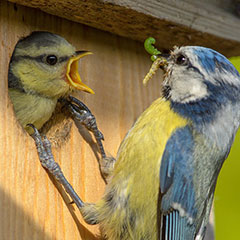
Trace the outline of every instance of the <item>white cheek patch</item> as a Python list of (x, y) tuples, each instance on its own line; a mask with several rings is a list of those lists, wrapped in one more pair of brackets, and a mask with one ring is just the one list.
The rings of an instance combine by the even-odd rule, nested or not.
[[(190, 72), (189, 70), (183, 71), (181, 70), (183, 69), (175, 69), (172, 72), (171, 80), (169, 84), (171, 88), (171, 98), (172, 100), (177, 102), (186, 103), (192, 101), (194, 101), (205, 98), (208, 96), (207, 86), (203, 83), (203, 80), (201, 75), (195, 72)], [(185, 72), (188, 71), (187, 73)]]
[(204, 98), (208, 95), (207, 89), (206, 85), (201, 83), (202, 82), (197, 82), (194, 86), (193, 84), (191, 90), (190, 88), (191, 95), (192, 93), (194, 99), (193, 100)]

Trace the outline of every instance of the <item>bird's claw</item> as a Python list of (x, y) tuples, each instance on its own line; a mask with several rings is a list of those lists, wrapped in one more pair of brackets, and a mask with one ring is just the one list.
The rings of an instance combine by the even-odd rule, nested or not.
[(51, 144), (49, 140), (48, 140), (46, 136), (41, 136), (37, 129), (36, 129), (34, 125), (30, 124), (28, 124), (28, 126), (33, 128), (34, 132), (31, 136), (32, 136), (35, 142), (37, 149), (40, 161), (43, 167), (48, 170), (53, 177), (62, 184), (64, 188), (73, 200), (73, 201), (78, 207), (80, 210), (84, 205), (84, 203), (77, 194), (65, 177), (59, 165), (54, 159), (51, 148)]
[(55, 161), (52, 152), (51, 148), (51, 144), (50, 142), (45, 135), (43, 136), (41, 136), (39, 132), (34, 125), (30, 124), (28, 124), (28, 126), (33, 128), (34, 132), (32, 135), (31, 135), (35, 142), (36, 146), (40, 161), (43, 167), (45, 168), (57, 178), (58, 181), (59, 179), (59, 178), (61, 174), (61, 170), (59, 165)]
[(98, 128), (97, 125), (95, 116), (92, 113), (87, 106), (76, 98), (71, 96), (69, 96), (69, 100), (64, 99), (64, 104), (67, 109), (71, 114), (73, 118), (81, 124), (85, 126), (88, 130), (92, 132), (96, 140), (102, 157), (105, 158), (106, 156), (102, 142), (104, 140), (104, 136), (103, 135)]
[(78, 108), (79, 107), (74, 104), (70, 104), (68, 107), (69, 110), (74, 118), (82, 124), (90, 131), (94, 134), (94, 136), (100, 140), (104, 140), (103, 134), (99, 131), (97, 126), (95, 117), (92, 113), (85, 110), (82, 110)]

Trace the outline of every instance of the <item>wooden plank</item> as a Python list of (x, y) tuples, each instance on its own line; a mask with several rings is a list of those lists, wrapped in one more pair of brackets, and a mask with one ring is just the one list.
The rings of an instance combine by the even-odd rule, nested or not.
[(86, 1), (70, 0), (9, 0), (13, 2), (40, 9), (51, 14), (56, 15), (78, 22), (125, 37), (140, 41), (144, 41), (148, 36), (154, 36), (157, 40), (159, 49), (167, 49), (171, 48), (175, 45), (200, 45), (212, 48), (222, 53), (227, 56), (240, 55), (240, 20), (235, 13), (235, 4), (231, 1), (222, 0), (210, 1), (205, 0), (201, 1), (194, 1), (184, 0), (180, 1), (170, 0), (150, 0), (146, 1), (138, 0), (90, 0)]
[[(81, 239), (88, 240), (97, 239), (98, 227), (86, 225), (82, 220), (78, 210), (75, 205), (69, 205), (70, 200), (61, 188), (59, 193), (46, 172), (40, 165), (33, 140), (22, 129), (16, 121), (11, 103), (8, 97), (7, 84), (8, 65), (11, 54), (18, 39), (35, 30), (45, 30), (60, 34), (79, 49), (90, 50), (95, 54), (85, 58), (82, 62), (80, 71), (82, 78), (97, 94), (89, 95), (83, 92), (76, 94), (92, 111), (96, 116), (100, 129), (104, 133), (106, 150), (114, 156), (122, 139), (140, 113), (155, 99), (160, 96), (161, 77), (160, 70), (147, 88), (142, 86), (142, 79), (150, 67), (151, 61), (140, 43), (75, 23), (44, 13), (39, 10), (16, 5), (0, 0), (0, 73), (1, 78), (0, 85), (0, 137), (1, 141), (0, 154), (0, 240), (58, 240)], [(60, 164), (66, 176), (83, 199), (90, 202), (95, 202), (102, 196), (105, 185), (100, 175), (97, 161), (95, 155), (95, 144), (88, 133), (80, 134), (75, 126), (72, 127), (69, 140), (59, 148), (53, 149), (56, 161)]]

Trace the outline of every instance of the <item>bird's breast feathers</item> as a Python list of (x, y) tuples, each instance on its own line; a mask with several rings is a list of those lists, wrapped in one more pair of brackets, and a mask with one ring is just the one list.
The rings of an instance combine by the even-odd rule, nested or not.
[[(188, 120), (171, 110), (170, 102), (162, 98), (155, 100), (152, 104), (139, 118), (126, 136), (119, 149), (115, 167), (112, 182), (116, 184), (120, 182), (118, 178), (129, 179), (134, 182), (132, 185), (136, 189), (141, 189), (143, 182), (151, 188), (148, 188), (150, 196), (153, 192), (158, 193), (159, 179), (159, 172), (161, 161), (167, 142), (176, 130), (185, 126), (188, 124)], [(133, 194), (135, 190), (131, 190)], [(146, 171), (143, 175), (143, 171)], [(147, 171), (150, 174), (146, 174)], [(154, 181), (157, 184), (153, 184)]]
[[(145, 163), (147, 155), (144, 154), (145, 150), (153, 148), (154, 152), (156, 151), (159, 156), (162, 156), (165, 146), (167, 142), (175, 130), (182, 127), (186, 126), (189, 122), (188, 120), (172, 110), (171, 105), (169, 101), (161, 98), (153, 102), (151, 106), (141, 115), (132, 128), (128, 133), (125, 138), (119, 149), (117, 159), (122, 160), (131, 157), (128, 155), (133, 155), (141, 153), (144, 155), (143, 160)], [(125, 160), (128, 162), (130, 160)]]
[(57, 100), (57, 99), (46, 98), (42, 96), (34, 94), (30, 94), (24, 93), (14, 89), (10, 89), (9, 92), (10, 97), (15, 104), (14, 105), (14, 109), (18, 120), (25, 129), (26, 125), (30, 123), (35, 125), (38, 129), (42, 127), (42, 126), (51, 116), (56, 106)]
[[(113, 237), (109, 239), (118, 239), (115, 235), (111, 235), (111, 228), (119, 226), (119, 235), (126, 223), (135, 225), (136, 232), (133, 233), (133, 239), (139, 239), (147, 234), (150, 239), (154, 239), (156, 232), (151, 230), (157, 226), (157, 211), (153, 212), (149, 210), (149, 205), (153, 206), (157, 206), (159, 189), (159, 175), (162, 156), (167, 142), (175, 131), (175, 130), (183, 127), (187, 125), (188, 121), (176, 113), (171, 110), (170, 102), (163, 99), (157, 99), (139, 118), (127, 135), (120, 147), (118, 154), (117, 159), (112, 178), (107, 186), (105, 197), (105, 202), (100, 203), (103, 228), (106, 220), (111, 221), (114, 226), (110, 226), (107, 235)], [(129, 239), (126, 234), (126, 238), (122, 237), (121, 239)], [(144, 196), (147, 196), (148, 202)], [(144, 219), (148, 219), (147, 223)]]

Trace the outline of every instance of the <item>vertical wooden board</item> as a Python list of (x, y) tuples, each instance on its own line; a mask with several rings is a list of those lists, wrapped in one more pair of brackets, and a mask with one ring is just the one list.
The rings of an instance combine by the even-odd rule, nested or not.
[[(160, 82), (161, 76), (160, 71), (149, 84), (147, 88), (143, 87), (142, 82), (143, 77), (149, 69), (151, 62), (144, 50), (142, 44), (49, 15), (37, 10), (19, 6), (1, 0), (0, 5), (0, 108), (1, 115), (0, 120), (0, 137), (1, 141), (0, 150), (0, 240), (40, 240), (97, 239), (98, 230), (97, 226), (90, 226), (84, 223), (75, 205), (69, 204), (70, 200), (67, 194), (61, 189), (58, 191), (44, 169), (40, 165), (33, 140), (24, 132), (15, 119), (12, 107), (7, 95), (7, 74), (10, 57), (17, 40), (35, 30), (45, 30), (60, 34), (80, 50), (90, 50), (95, 54), (86, 58), (81, 62), (80, 73), (85, 83), (95, 90), (96, 95), (90, 95), (81, 92), (76, 95), (92, 110), (97, 119), (99, 127), (104, 134), (105, 138), (104, 144), (107, 151), (115, 157), (119, 145), (125, 134), (142, 111), (155, 99), (160, 95)], [(95, 202), (100, 199), (104, 191), (105, 185), (99, 173), (98, 163), (95, 154), (96, 147), (90, 134), (84, 131), (81, 135), (75, 125), (71, 131), (70, 139), (58, 149), (53, 149), (56, 161), (60, 164), (66, 176), (84, 201)]]

